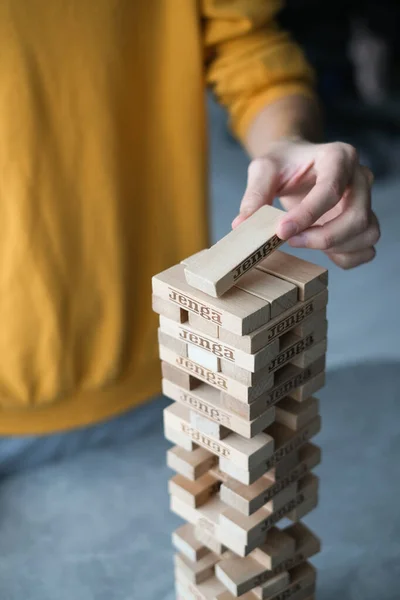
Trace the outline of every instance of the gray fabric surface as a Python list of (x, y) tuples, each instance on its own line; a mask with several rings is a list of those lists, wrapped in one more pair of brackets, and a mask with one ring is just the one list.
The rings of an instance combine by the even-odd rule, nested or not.
[[(165, 452), (168, 446), (162, 436), (161, 411), (168, 402), (162, 399), (141, 410), (142, 432), (136, 431), (133, 441), (84, 453), (71, 459), (5, 479), (0, 486), (0, 598), (6, 600), (158, 600), (173, 599), (173, 572), (170, 533), (181, 521), (169, 512), (166, 482), (170, 474), (165, 465)], [(342, 367), (330, 373), (327, 386), (320, 394), (323, 423), (322, 431), (316, 439), (323, 449), (323, 461), (318, 470), (321, 480), (320, 507), (306, 519), (323, 540), (324, 550), (314, 563), (319, 567), (318, 600), (394, 600), (399, 598), (400, 532), (400, 444), (399, 421), (400, 362)]]

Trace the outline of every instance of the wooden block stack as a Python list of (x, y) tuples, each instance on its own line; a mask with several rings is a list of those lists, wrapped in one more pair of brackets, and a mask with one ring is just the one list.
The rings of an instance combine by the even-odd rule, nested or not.
[[(273, 233), (282, 212), (270, 207), (265, 207), (214, 246), (153, 277), (153, 308), (160, 316), (159, 337), (163, 393), (174, 401), (164, 412), (165, 437), (175, 445), (167, 453), (167, 463), (176, 473), (169, 481), (171, 510), (188, 522), (173, 533), (177, 598), (184, 600), (227, 600), (240, 596), (245, 600), (307, 600), (315, 597), (316, 571), (308, 561), (320, 550), (319, 540), (300, 520), (318, 504), (318, 477), (310, 471), (320, 463), (320, 450), (311, 440), (320, 430), (319, 401), (312, 395), (324, 385), (327, 325), (326, 308), (328, 299), (326, 270), (277, 250), (281, 242)], [(279, 522), (284, 518), (291, 519), (286, 527)]]

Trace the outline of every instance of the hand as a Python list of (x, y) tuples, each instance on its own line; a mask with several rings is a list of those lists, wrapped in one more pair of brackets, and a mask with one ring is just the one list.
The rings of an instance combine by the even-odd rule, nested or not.
[(281, 239), (287, 240), (292, 247), (322, 249), (335, 264), (345, 269), (352, 268), (372, 260), (376, 254), (374, 246), (380, 238), (380, 230), (378, 220), (371, 207), (371, 189), (373, 177), (369, 169), (359, 164), (357, 153), (353, 147), (345, 143), (314, 144), (302, 141), (291, 141), (283, 140), (272, 144), (267, 154), (252, 161), (249, 166), (247, 187), (240, 208), (240, 212), (232, 224), (233, 229), (264, 204), (272, 204), (274, 197), (279, 196), (283, 206), (288, 212), (279, 223), (276, 233)]

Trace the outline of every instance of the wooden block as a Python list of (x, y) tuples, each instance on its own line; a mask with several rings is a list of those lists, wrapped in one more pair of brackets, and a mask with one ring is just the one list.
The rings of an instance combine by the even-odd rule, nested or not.
[(264, 273), (255, 269), (245, 274), (236, 285), (236, 287), (252, 294), (270, 303), (271, 307), (271, 318), (275, 318), (279, 315), (295, 305), (298, 300), (298, 292), (297, 287), (291, 284), (266, 273)]
[(303, 523), (295, 523), (286, 527), (285, 527), (283, 531), (295, 540), (296, 548), (295, 553), (291, 559), (286, 560), (275, 568), (275, 572), (291, 569), (320, 552), (321, 547), (321, 543), (318, 537)]
[(183, 357), (160, 345), (159, 350), (161, 359), (202, 381), (244, 402), (251, 402), (265, 391), (273, 386), (273, 376), (269, 374), (262, 381), (251, 387), (247, 386), (220, 373), (216, 373), (196, 363), (185, 357)]
[(275, 235), (275, 229), (284, 212), (270, 206), (263, 206), (245, 221), (205, 252), (190, 262), (185, 269), (185, 275), (188, 284), (214, 297), (218, 297), (226, 292), (239, 281), (242, 276), (268, 256), (284, 242)]
[(318, 416), (300, 430), (296, 432), (278, 423), (274, 423), (269, 427), (265, 431), (274, 438), (276, 450), (270, 458), (251, 469), (244, 469), (234, 464), (233, 461), (225, 457), (220, 457), (219, 462), (219, 468), (233, 478), (246, 485), (251, 485), (273, 468), (282, 460), (293, 452), (297, 450), (319, 432), (321, 425), (321, 418)]
[(299, 465), (300, 459), (299, 459), (301, 447), (300, 450), (293, 451), (286, 456), (277, 463), (273, 468), (269, 470), (266, 474), (270, 479), (276, 482), (280, 481), (287, 476), (289, 472)]
[(169, 493), (175, 496), (191, 506), (196, 508), (206, 503), (210, 498), (212, 496), (218, 492), (221, 484), (219, 480), (218, 480), (208, 473), (206, 473), (196, 480), (192, 481), (179, 474), (172, 477), (169, 481)]
[[(291, 330), (292, 333), (300, 337), (303, 337), (321, 328), (325, 328), (325, 323), (327, 320), (327, 312), (326, 307), (316, 312), (308, 318), (303, 321), (298, 325)], [(176, 326), (181, 326), (177, 324)]]
[(305, 349), (304, 353), (298, 355), (291, 361), (293, 365), (297, 366), (300, 368), (305, 368), (319, 358), (324, 355), (327, 351), (327, 338), (319, 342), (312, 345)]
[(288, 598), (292, 600), (305, 600), (313, 592), (316, 579), (316, 572), (314, 567), (310, 563), (306, 562), (305, 563), (294, 568), (290, 573), (290, 584), (283, 590), (273, 597), (269, 592), (268, 583), (254, 589), (254, 595), (261, 600), (266, 600), (267, 598), (271, 600), (280, 600)]
[(299, 300), (306, 300), (324, 290), (328, 284), (328, 271), (319, 266), (286, 253), (280, 251), (276, 251), (258, 264), (257, 269), (264, 271), (291, 283), (297, 286), (299, 290)]
[(318, 415), (319, 409), (319, 402), (317, 398), (311, 397), (300, 403), (293, 399), (286, 397), (279, 402), (276, 406), (276, 421), (281, 424), (285, 425), (291, 429), (296, 430), (300, 429), (306, 425), (311, 420)]
[(328, 291), (324, 290), (315, 296), (304, 302), (298, 302), (296, 305), (272, 320), (247, 334), (238, 334), (230, 329), (229, 332), (226, 327), (221, 327), (219, 333), (219, 339), (223, 342), (235, 348), (252, 354), (258, 351), (268, 344), (297, 327), (304, 321), (327, 306), (328, 300)]
[(218, 339), (219, 335), (219, 327), (217, 324), (207, 321), (200, 316), (195, 313), (191, 312), (192, 313), (188, 313), (188, 320), (189, 326), (203, 334), (213, 337)]
[(231, 364), (253, 372), (257, 371), (268, 364), (279, 352), (280, 348), (279, 340), (277, 338), (254, 354), (249, 354), (221, 342), (217, 339), (193, 329), (187, 323), (183, 326), (169, 319), (160, 317), (160, 327), (162, 331), (175, 338), (188, 344), (188, 346), (193, 345), (215, 356), (215, 357)]
[(153, 311), (167, 318), (180, 323), (184, 323), (188, 321), (188, 311), (185, 310), (173, 304), (162, 298), (152, 294), (152, 307)]
[(223, 584), (221, 584), (215, 576), (210, 578), (203, 582), (197, 585), (190, 581), (184, 572), (176, 568), (175, 573), (176, 580), (179, 584), (178, 589), (180, 594), (187, 600), (220, 600), (219, 595), (225, 591)]
[(213, 421), (202, 415), (196, 412), (191, 410), (190, 413), (190, 425), (200, 432), (218, 440), (221, 440), (227, 437), (231, 432), (231, 430), (218, 423)]
[(172, 427), (186, 434), (194, 443), (205, 448), (216, 455), (228, 458), (241, 468), (250, 469), (257, 464), (264, 461), (273, 454), (274, 441), (271, 437), (263, 433), (259, 434), (252, 439), (248, 440), (234, 433), (230, 433), (224, 440), (215, 440), (196, 430), (190, 426), (189, 419), (189, 410), (180, 404), (175, 403), (164, 409), (164, 420), (168, 426)]
[(318, 477), (308, 473), (299, 483), (299, 490), (295, 497), (278, 510), (273, 512), (265, 508), (261, 508), (250, 516), (245, 516), (230, 507), (221, 513), (219, 521), (221, 541), (229, 548), (232, 546), (226, 541), (234, 536), (239, 543), (249, 547), (253, 546), (255, 541), (259, 539), (262, 534), (266, 532), (281, 519), (296, 508), (304, 503), (314, 491), (318, 489)]
[(222, 374), (246, 386), (253, 386), (262, 385), (265, 380), (270, 381), (270, 376), (269, 363), (255, 372), (245, 369), (225, 360), (221, 359), (220, 364), (221, 365), (220, 370)]
[[(267, 474), (248, 487), (233, 479), (229, 479), (222, 484), (220, 491), (220, 498), (228, 505), (244, 515), (249, 516), (267, 504), (284, 490), (288, 490), (289, 497), (283, 496), (283, 505), (291, 496), (291, 486), (296, 483), (316, 466), (320, 461), (320, 449), (309, 442), (299, 452), (300, 462), (287, 473), (288, 474), (277, 482)], [(280, 506), (276, 506), (273, 510), (280, 508)]]
[(254, 420), (249, 421), (238, 416), (234, 413), (222, 407), (221, 396), (218, 391), (204, 383), (201, 384), (196, 388), (195, 393), (189, 393), (183, 389), (166, 380), (162, 380), (162, 385), (163, 393), (168, 397), (187, 406), (192, 410), (204, 415), (216, 422), (244, 437), (251, 438), (260, 433), (275, 420), (275, 409), (272, 407)]
[(181, 388), (189, 391), (195, 389), (201, 383), (199, 380), (178, 368), (164, 361), (161, 362), (162, 377), (168, 380)]
[[(272, 576), (269, 580), (262, 585), (260, 591), (264, 598), (271, 598), (276, 597), (277, 600), (281, 598), (281, 592), (290, 586), (290, 576), (288, 571), (284, 571), (277, 575)], [(287, 596), (282, 595), (282, 600)]]
[(196, 525), (195, 530), (195, 535), (197, 539), (209, 549), (209, 550), (218, 555), (221, 556), (226, 552), (225, 546), (221, 543), (213, 535), (201, 522), (200, 525)]
[(198, 364), (199, 364), (212, 371), (219, 372), (221, 371), (221, 362), (219, 358), (212, 354), (194, 345), (188, 344), (187, 347), (187, 354), (188, 358)]
[(212, 298), (200, 291), (192, 288), (185, 280), (183, 265), (177, 265), (153, 277), (152, 281), (153, 293), (166, 300), (190, 312), (194, 313), (205, 320), (240, 335), (244, 335), (258, 328), (270, 320), (270, 305), (264, 301), (254, 296), (236, 288), (227, 292), (223, 298)]
[(194, 449), (191, 451), (187, 451), (180, 447), (176, 446), (168, 450), (167, 455), (167, 463), (168, 467), (176, 471), (176, 472), (193, 481), (198, 479), (218, 464), (218, 459), (215, 455), (203, 448), (198, 447), (194, 445)]
[(187, 452), (194, 451), (196, 447), (195, 443), (186, 435), (182, 432), (176, 429), (171, 427), (167, 424), (164, 423), (164, 435), (167, 440), (173, 444), (175, 444)]
[(164, 379), (162, 383), (163, 394), (168, 397), (187, 406), (192, 410), (196, 411), (201, 414), (246, 438), (251, 438), (260, 433), (275, 420), (275, 409), (271, 408), (255, 419), (251, 421), (241, 418), (234, 413), (222, 407), (221, 396), (218, 391), (204, 383), (201, 384), (196, 388), (195, 393), (188, 393), (183, 389)]
[(180, 340), (178, 340), (168, 335), (159, 328), (158, 331), (158, 341), (160, 345), (170, 350), (175, 353), (184, 357), (188, 357), (187, 348), (187, 344)]
[(299, 401), (303, 401), (322, 387), (325, 381), (324, 368), (325, 370), (325, 356), (323, 355), (304, 369), (289, 364), (276, 371), (274, 375), (275, 382), (273, 387), (262, 394), (249, 404), (231, 396), (221, 391), (221, 405), (230, 411), (248, 420), (252, 420), (259, 416), (275, 404), (281, 399), (286, 396), (290, 396)]
[(268, 368), (269, 373), (272, 373), (289, 363), (299, 367), (304, 368), (316, 360), (326, 352), (326, 338), (327, 321), (324, 328), (319, 328), (314, 332), (309, 334), (302, 338), (299, 337), (290, 332), (283, 337), (281, 341), (281, 352), (269, 363)]
[(191, 561), (183, 554), (175, 554), (174, 559), (175, 567), (184, 573), (191, 582), (195, 584), (199, 584), (208, 579), (214, 575), (214, 568), (216, 564), (220, 560), (219, 556), (211, 552), (210, 552), (199, 560), (195, 562)]
[(208, 548), (200, 543), (195, 537), (194, 528), (190, 523), (186, 523), (174, 531), (172, 535), (172, 542), (176, 550), (187, 557), (191, 561), (195, 562), (198, 561), (210, 552)]

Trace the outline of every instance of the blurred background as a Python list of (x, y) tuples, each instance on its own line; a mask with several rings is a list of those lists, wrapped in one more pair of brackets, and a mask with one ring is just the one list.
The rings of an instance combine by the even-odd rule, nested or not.
[[(399, 1), (349, 1), (289, 0), (281, 16), (282, 25), (299, 41), (317, 72), (320, 96), (326, 110), (326, 139), (347, 141), (356, 146), (363, 162), (375, 172), (373, 203), (383, 231), (376, 258), (371, 264), (346, 273), (328, 262), (322, 253), (283, 249), (330, 268), (328, 319), (328, 384), (320, 394), (323, 429), (315, 441), (323, 447), (323, 461), (317, 472), (321, 478), (320, 506), (305, 520), (323, 540), (323, 551), (314, 562), (319, 569), (318, 600), (399, 600), (400, 562), (400, 242), (400, 51), (399, 43), (400, 7)], [(121, 420), (120, 445), (91, 451), (58, 465), (52, 465), (3, 481), (0, 496), (0, 600), (145, 600), (170, 600), (174, 599), (171, 531), (182, 523), (169, 512), (167, 481), (171, 474), (165, 466), (165, 452), (169, 446), (162, 434), (162, 408), (170, 402), (160, 398), (153, 403), (153, 411), (138, 409), (134, 430)], [(248, 158), (229, 132), (226, 115), (209, 94), (207, 98), (210, 122), (210, 210), (213, 242), (229, 232), (244, 190)]]

